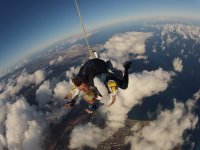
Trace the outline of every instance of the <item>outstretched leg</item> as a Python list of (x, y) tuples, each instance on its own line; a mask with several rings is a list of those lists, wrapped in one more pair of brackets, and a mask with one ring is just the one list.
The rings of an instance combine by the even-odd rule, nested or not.
[(130, 60), (129, 62), (127, 62), (123, 65), (125, 69), (124, 75), (122, 79), (117, 78), (113, 73), (109, 73), (109, 78), (116, 81), (118, 83), (118, 87), (122, 89), (124, 89), (128, 88), (129, 78), (128, 70), (130, 67), (132, 63)]
[(132, 63), (130, 60), (128, 63), (127, 61), (124, 65), (125, 71), (124, 75), (123, 80), (120, 81), (119, 88), (124, 89), (128, 88), (129, 78), (128, 70), (130, 67)]

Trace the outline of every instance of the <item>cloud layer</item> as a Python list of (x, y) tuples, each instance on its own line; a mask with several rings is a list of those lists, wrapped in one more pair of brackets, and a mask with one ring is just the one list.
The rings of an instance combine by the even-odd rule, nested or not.
[(185, 39), (191, 39), (197, 42), (200, 42), (200, 27), (198, 26), (191, 25), (177, 24), (166, 24), (168, 25), (164, 25), (164, 27), (163, 27), (161, 32), (161, 36), (168, 35), (171, 33), (176, 33), (180, 35)]
[(25, 149), (32, 150), (31, 144), (33, 145), (39, 150), (41, 149), (41, 140), (42, 134), (41, 134), (44, 127), (45, 122), (42, 123), (41, 119), (41, 115), (37, 113), (37, 111), (27, 103), (26, 99), (22, 97), (16, 97), (16, 94), (23, 88), (28, 86), (32, 84), (38, 85), (39, 84), (43, 81), (45, 77), (45, 73), (41, 70), (38, 70), (32, 74), (28, 74), (25, 72), (20, 75), (15, 79), (11, 79), (5, 84), (4, 89), (0, 94), (0, 149), (2, 149), (6, 147), (10, 150), (14, 150), (14, 149), (18, 150)]
[(184, 131), (188, 129), (194, 129), (196, 124), (197, 124), (198, 118), (192, 111), (194, 107), (196, 102), (200, 97), (200, 91), (199, 91), (195, 94), (193, 99), (189, 99), (185, 104), (181, 102), (178, 102), (174, 101), (174, 106), (173, 110), (167, 110), (161, 111), (156, 120), (150, 123), (150, 125), (145, 127), (141, 129), (138, 125), (136, 125), (132, 127), (132, 131), (134, 135), (126, 138), (126, 143), (131, 143), (131, 148), (132, 150), (139, 149), (144, 149), (153, 150), (157, 149), (162, 150), (170, 150), (177, 146), (178, 145), (182, 145), (184, 141), (183, 136)]

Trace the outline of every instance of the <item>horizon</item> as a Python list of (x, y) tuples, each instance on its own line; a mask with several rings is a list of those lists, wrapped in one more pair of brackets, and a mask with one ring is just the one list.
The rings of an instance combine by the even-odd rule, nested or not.
[[(40, 1), (28, 1), (21, 0), (21, 3), (11, 0), (7, 1), (4, 0), (0, 1), (2, 9), (0, 9), (3, 24), (0, 27), (4, 33), (0, 37), (3, 44), (0, 47), (1, 51), (0, 68), (0, 73), (1, 73), (24, 58), (32, 54), (42, 50), (73, 36), (82, 34), (82, 29), (80, 25), (79, 20), (74, 3), (74, 1), (68, 1), (62, 0), (58, 2), (53, 0), (40, 2)], [(149, 19), (154, 17), (158, 19), (164, 17), (175, 18), (200, 19), (199, 14), (198, 6), (200, 2), (199, 0), (195, 0), (192, 2), (187, 2), (186, 0), (173, 2), (174, 1), (162, 2), (162, 3), (157, 0), (150, 2), (144, 0), (140, 2), (133, 2), (129, 0), (125, 2), (117, 1), (115, 3), (112, 1), (108, 1), (94, 2), (90, 0), (85, 1), (78, 1), (79, 6), (86, 29), (88, 33), (99, 28), (106, 26), (113, 25), (117, 23), (126, 21), (137, 20), (144, 18)], [(8, 10), (12, 7), (12, 11)], [(101, 10), (104, 8), (103, 13)], [(168, 11), (170, 7), (171, 11)]]

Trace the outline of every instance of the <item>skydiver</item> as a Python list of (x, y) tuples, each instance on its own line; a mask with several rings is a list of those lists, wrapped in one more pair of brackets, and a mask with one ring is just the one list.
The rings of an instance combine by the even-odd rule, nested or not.
[[(125, 71), (124, 74), (123, 79), (121, 79), (117, 77), (112, 73), (109, 72), (109, 68), (110, 69), (114, 70), (109, 61), (106, 62), (100, 59), (96, 58), (95, 59), (91, 59), (86, 62), (80, 69), (79, 73), (78, 74), (75, 78), (72, 79), (72, 81), (77, 88), (81, 91), (86, 92), (90, 90), (91, 89), (95, 91), (96, 92), (98, 96), (102, 97), (102, 101), (105, 102), (106, 102), (110, 99), (109, 90), (108, 84), (107, 84), (109, 80), (116, 82), (117, 87), (121, 88), (122, 89), (126, 89), (128, 86), (128, 69), (130, 68), (131, 64), (131, 62), (128, 62), (124, 64)], [(114, 103), (116, 99), (116, 94), (114, 97), (112, 94), (112, 101), (110, 105), (108, 106), (110, 106)], [(69, 97), (69, 96), (70, 95), (66, 96)], [(70, 104), (71, 103), (67, 104), (70, 105)]]
[[(99, 97), (95, 90), (94, 89), (90, 87), (86, 84), (84, 87), (84, 90), (80, 90), (74, 85), (72, 85), (72, 90), (65, 96), (65, 100), (66, 99), (70, 101), (64, 105), (65, 108), (69, 108), (73, 107), (76, 102), (76, 100), (74, 98), (77, 94), (79, 98), (84, 100), (88, 103), (89, 107), (95, 110), (99, 107), (96, 107), (96, 106), (99, 102)], [(108, 86), (109, 94), (112, 95), (112, 101), (108, 106), (108, 107), (115, 103), (117, 91), (118, 90), (117, 83), (113, 80), (109, 80), (106, 84), (107, 88)]]

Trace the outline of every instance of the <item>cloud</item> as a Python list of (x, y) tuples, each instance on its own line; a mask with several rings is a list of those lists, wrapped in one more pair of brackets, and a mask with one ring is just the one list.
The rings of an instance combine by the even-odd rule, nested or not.
[(23, 66), (24, 66), (30, 62), (29, 58), (24, 58), (22, 61), (18, 62), (15, 66), (15, 70)]
[(198, 26), (191, 25), (177, 24), (166, 24), (168, 25), (164, 25), (163, 29), (162, 27), (161, 36), (164, 37), (165, 35), (169, 35), (171, 33), (176, 33), (180, 35), (185, 39), (191, 39), (197, 42), (200, 42), (200, 27)]
[[(11, 78), (6, 82), (8, 83), (4, 83), (4, 87), (1, 92), (0, 95), (0, 149), (6, 148), (13, 149), (24, 149), (23, 146), (23, 140), (27, 140), (27, 142), (31, 142), (32, 138), (26, 139), (24, 135), (28, 129), (32, 124), (29, 125), (29, 121), (36, 121), (37, 124), (40, 115), (36, 113), (36, 111), (31, 107), (29, 105), (24, 98), (17, 98), (16, 95), (23, 88), (28, 86), (32, 84), (38, 85), (39, 84), (44, 80), (45, 76), (45, 72), (41, 70), (38, 70), (33, 73), (29, 74), (25, 72), (21, 73), (18, 77)], [(38, 128), (42, 128), (42, 127), (41, 121), (39, 126), (38, 124)], [(37, 131), (32, 131), (33, 133), (37, 134)], [(33, 142), (36, 147), (38, 143), (34, 143), (34, 140)], [(29, 128), (30, 132), (32, 128)], [(39, 137), (37, 141), (40, 141)], [(38, 132), (38, 136), (40, 136), (39, 134)]]
[(171, 35), (167, 35), (166, 44), (169, 45), (174, 42), (177, 38), (178, 37), (171, 37)]
[(183, 68), (182, 61), (179, 57), (178, 57), (174, 59), (173, 62), (173, 66), (175, 71), (180, 72), (181, 72)]
[(157, 52), (156, 47), (154, 44), (152, 52), (155, 53)]
[[(95, 148), (99, 144), (104, 141), (111, 136), (120, 128), (124, 126), (124, 122), (127, 117), (128, 112), (137, 104), (142, 103), (142, 99), (145, 97), (153, 95), (163, 91), (167, 88), (172, 76), (173, 76), (173, 73), (168, 72), (161, 70), (163, 69), (159, 69), (154, 71), (148, 72), (149, 71), (144, 71), (141, 73), (134, 73), (129, 75), (129, 85), (128, 89), (124, 90), (119, 90), (118, 97), (117, 95), (117, 100), (113, 106), (109, 107), (108, 108), (106, 104), (98, 110), (103, 114), (106, 115), (107, 120), (106, 123), (106, 127), (102, 129), (90, 123), (86, 124), (87, 125), (82, 125), (75, 127), (73, 131), (72, 131), (70, 143), (70, 148), (80, 148), (84, 146), (89, 146)], [(87, 131), (87, 135), (86, 133), (85, 131)]]
[(45, 82), (41, 85), (40, 86), (38, 90), (37, 88), (36, 95), (36, 99), (38, 102), (40, 107), (44, 107), (46, 103), (47, 104), (50, 100), (51, 101), (52, 94), (52, 90), (50, 88), (50, 82), (48, 81), (43, 81)]
[(4, 84), (2, 83), (0, 83), (0, 92), (3, 90)]
[(2, 149), (7, 146), (7, 141), (4, 135), (5, 133), (4, 129), (5, 125), (4, 122), (6, 118), (6, 116), (7, 108), (3, 105), (0, 104), (0, 149)]
[(65, 59), (61, 56), (59, 56), (57, 60), (58, 62), (59, 63), (63, 61)]
[(40, 83), (44, 80), (45, 76), (44, 71), (40, 70), (35, 71), (33, 74), (22, 73), (17, 79), (17, 87), (18, 85), (20, 90), (23, 86), (28, 85), (32, 83), (35, 83), (36, 85)]
[(184, 48), (183, 50), (182, 48), (180, 54), (182, 54), (183, 56), (184, 52)]
[(8, 83), (8, 85), (7, 83), (5, 89), (0, 95), (0, 100), (5, 99), (9, 97), (11, 97), (18, 93), (21, 89), (28, 86), (32, 84), (36, 84), (37, 85), (41, 83), (45, 78), (45, 72), (41, 70), (38, 70), (36, 71), (32, 74), (28, 74), (25, 72), (24, 72), (17, 77), (16, 80), (11, 79)]
[(58, 58), (50, 61), (49, 64), (51, 66), (55, 64), (57, 64), (63, 61), (64, 59), (64, 57), (63, 56), (59, 56)]
[[(8, 149), (12, 150), (17, 149), (15, 150), (27, 149), (31, 150), (32, 149), (36, 149), (40, 150), (41, 148), (40, 141), (41, 143), (42, 132), (44, 125), (38, 121), (41, 120), (41, 119), (35, 110), (31, 107), (29, 105), (24, 98), (19, 98), (21, 99), (17, 99), (15, 103), (7, 105), (7, 118), (5, 122), (6, 134), (7, 143)], [(34, 144), (34, 147), (30, 147), (33, 146)]]
[[(54, 96), (50, 85), (50, 81), (44, 81), (45, 77), (45, 71), (39, 70), (31, 74), (29, 74), (26, 72), (21, 73), (18, 77), (10, 78), (5, 84), (1, 83), (4, 85), (2, 90), (0, 94), (0, 149), (4, 149), (4, 148), (12, 150), (14, 149), (19, 150), (24, 149), (31, 150), (36, 149), (38, 150), (42, 149), (42, 144), (45, 136), (44, 131), (45, 127), (50, 123), (54, 123), (58, 121), (67, 113), (66, 109), (61, 108), (60, 102), (64, 102), (63, 99), (62, 94), (67, 89), (66, 82), (61, 83), (56, 86)], [(38, 101), (39, 105), (30, 106), (26, 99), (22, 97), (17, 97), (16, 95), (22, 88), (27, 87), (34, 84), (40, 85), (36, 92), (36, 100)], [(53, 96), (58, 97), (63, 100), (62, 101), (53, 101), (56, 100)], [(52, 100), (52, 104), (47, 103)]]
[(69, 85), (66, 81), (64, 81), (62, 82), (57, 83), (55, 88), (54, 89), (54, 97), (59, 99), (63, 99), (66, 95), (68, 91), (69, 87), (68, 89)]
[(147, 58), (147, 56), (139, 55), (134, 58), (137, 60), (143, 59), (146, 60)]
[(136, 125), (132, 127), (133, 136), (128, 136), (126, 139), (126, 143), (131, 143), (131, 149), (135, 150), (136, 149), (147, 149), (152, 150), (156, 149), (163, 150), (170, 150), (177, 146), (178, 145), (182, 145), (184, 141), (183, 136), (184, 131), (188, 129), (194, 129), (196, 124), (197, 124), (198, 118), (192, 111), (195, 106), (196, 101), (200, 98), (200, 89), (198, 92), (194, 94), (194, 98), (193, 99), (189, 99), (185, 104), (181, 102), (178, 102), (174, 101), (174, 108), (171, 110), (167, 110), (161, 111), (157, 118), (157, 120), (151, 122), (149, 126), (146, 126), (142, 128), (140, 128)]
[[(71, 139), (70, 147), (73, 148), (78, 148), (84, 146), (82, 145), (87, 145), (94, 148), (97, 148), (97, 146), (99, 143), (99, 141), (102, 141), (102, 130), (93, 124), (92, 123), (88, 123), (88, 124), (77, 126), (73, 131), (71, 135), (72, 141)], [(75, 137), (79, 139), (77, 139), (73, 138)], [(80, 140), (81, 139), (83, 140)]]
[(66, 72), (66, 76), (68, 79), (72, 79), (75, 75), (77, 75), (80, 69), (79, 65), (78, 67), (72, 67), (67, 71)]
[[(107, 57), (115, 59), (121, 59), (129, 54), (138, 54), (140, 55), (145, 53), (145, 41), (149, 38), (153, 36), (153, 34), (149, 32), (127, 32), (125, 33), (120, 33), (113, 36), (105, 43), (104, 48), (108, 50), (106, 54), (102, 54), (103, 57)], [(125, 59), (127, 59), (126, 57)]]
[(40, 126), (36, 121), (29, 121), (28, 124), (29, 127), (28, 130), (26, 130), (24, 134), (24, 138), (25, 138), (23, 142), (23, 148), (26, 150), (42, 150), (41, 144), (42, 138), (41, 140), (42, 134), (42, 130), (43, 130)]
[(56, 61), (57, 60), (51, 60), (49, 63), (50, 66), (54, 65)]

